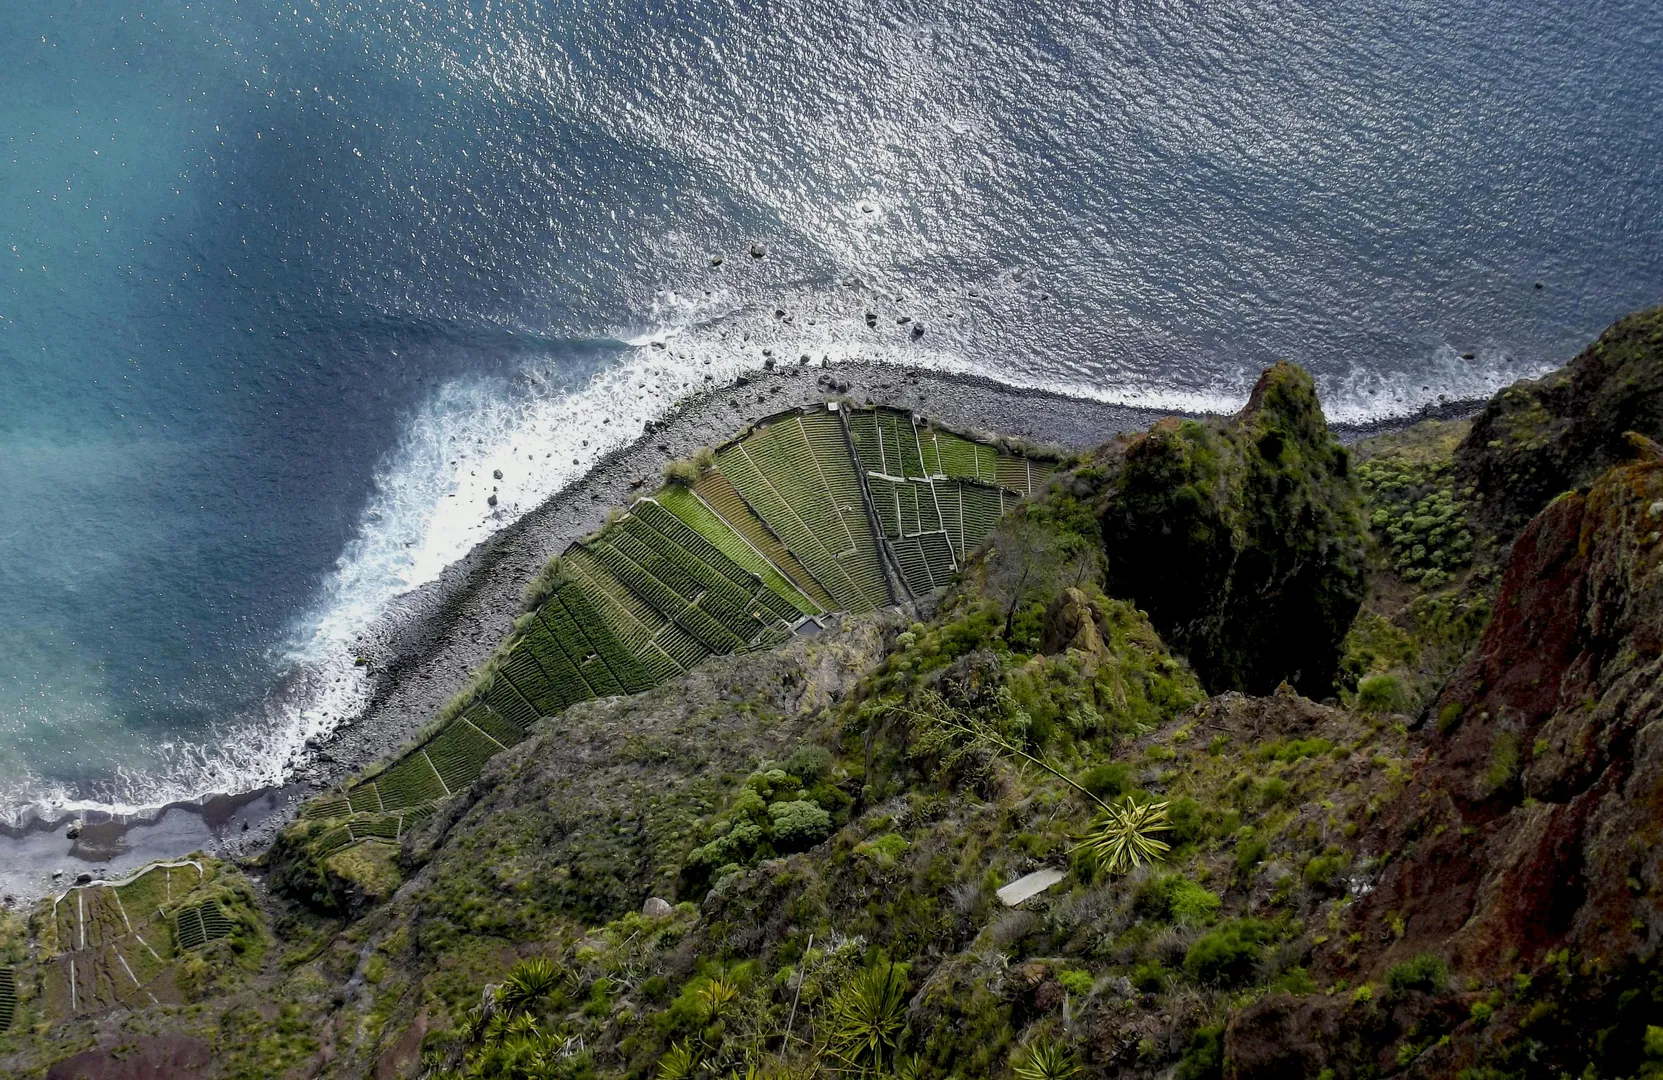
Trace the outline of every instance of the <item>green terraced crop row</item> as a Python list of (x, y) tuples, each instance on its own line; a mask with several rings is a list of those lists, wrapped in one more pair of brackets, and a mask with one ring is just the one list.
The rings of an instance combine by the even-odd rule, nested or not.
[(0, 966), (0, 1033), (6, 1032), (11, 1026), (15, 1016), (17, 1001), (16, 979), (14, 969), (9, 966)]
[(226, 936), (231, 932), (232, 924), (215, 901), (209, 901), (199, 905), (182, 908), (175, 916), (176, 938), (180, 951), (192, 949)]
[(691, 489), (696, 498), (790, 579), (797, 588), (823, 611), (840, 610), (835, 599), (742, 497), (727, 476), (718, 469), (712, 469), (703, 474)]
[[(791, 582), (788, 576), (689, 489), (678, 485), (671, 485), (652, 497), (637, 504), (637, 512), (654, 527), (675, 539), (681, 535), (672, 530), (666, 518), (670, 518), (724, 554), (736, 564), (753, 575), (797, 615), (815, 615), (824, 610)], [(782, 617), (793, 618), (776, 607), (772, 609)]]
[(380, 775), (306, 808), (305, 817), (343, 822), (316, 842), (321, 854), (361, 840), (396, 840), (447, 796), (476, 781), (491, 755), (522, 740), (537, 719), (592, 697), (642, 691), (716, 654), (770, 647), (787, 640), (799, 619), (827, 612), (869, 610), (893, 600), (880, 547), (886, 544), (908, 590), (918, 596), (949, 584), (966, 554), (985, 539), (1003, 509), (1047, 481), (1051, 466), (919, 424), (905, 411), (809, 409), (774, 417), (717, 451), (717, 467), (703, 472), (690, 488), (672, 484), (637, 502), (630, 512), (561, 555), (566, 579), (519, 627), (466, 710)]
[(354, 840), (375, 837), (396, 841), (400, 833), (402, 816), (398, 814), (391, 814), (350, 820), (347, 826)]

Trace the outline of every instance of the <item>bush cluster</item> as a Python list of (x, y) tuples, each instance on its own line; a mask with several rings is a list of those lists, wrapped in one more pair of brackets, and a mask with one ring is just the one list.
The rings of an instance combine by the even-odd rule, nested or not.
[(1369, 523), (1388, 546), (1396, 572), (1405, 579), (1433, 589), (1452, 579), (1457, 571), (1471, 562), (1475, 543), (1467, 522), (1474, 489), (1469, 486), (1455, 491), (1452, 463), (1445, 461), (1415, 462), (1397, 458), (1380, 458), (1361, 464), (1357, 471), (1370, 511)]
[(748, 778), (728, 809), (709, 826), (708, 841), (690, 852), (685, 865), (690, 876), (712, 882), (763, 858), (806, 850), (829, 837), (833, 829), (833, 813), (847, 805), (849, 797), (829, 781), (831, 758), (822, 748), (808, 748), (796, 753), (785, 763), (807, 776), (768, 764)]

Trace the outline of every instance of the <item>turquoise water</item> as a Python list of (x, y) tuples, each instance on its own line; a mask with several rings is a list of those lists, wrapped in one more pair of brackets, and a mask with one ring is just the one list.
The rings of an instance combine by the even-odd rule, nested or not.
[[(1663, 300), (1663, 11), (1640, 3), (1293, 4), (1056, 4), (999, 12), (932, 4), (78, 3), (13, 0), (0, 10), (0, 805), (135, 805), (273, 780), (302, 741), (353, 708), (364, 690), (350, 663), (353, 636), (390, 603), (585, 467), (689, 388), (778, 356), (887, 356), (1135, 403), (1230, 408), (1262, 364), (1287, 356), (1315, 370), (1334, 415), (1359, 420), (1480, 393), (1561, 361), (1618, 313)], [(897, 313), (926, 323), (918, 343), (894, 327)]]

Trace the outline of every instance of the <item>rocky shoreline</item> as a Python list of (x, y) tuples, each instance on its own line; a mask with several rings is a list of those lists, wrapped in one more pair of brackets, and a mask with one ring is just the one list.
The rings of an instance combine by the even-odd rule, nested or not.
[[(318, 745), (286, 786), (168, 805), (145, 817), (78, 816), (78, 837), (65, 835), (70, 819), (30, 820), (19, 828), (0, 828), (0, 896), (21, 904), (72, 884), (81, 874), (116, 875), (146, 862), (196, 851), (242, 860), (262, 852), (303, 801), (397, 749), (417, 733), (506, 635), (521, 607), (521, 588), (550, 557), (602, 525), (607, 512), (639, 489), (657, 486), (664, 463), (722, 441), (754, 421), (789, 408), (838, 397), (908, 407), (960, 430), (997, 432), (1068, 450), (1090, 448), (1121, 432), (1140, 429), (1169, 412), (1116, 405), (1005, 385), (983, 377), (919, 369), (885, 362), (853, 362), (830, 367), (796, 365), (756, 372), (693, 396), (635, 441), (600, 460), (588, 473), (494, 535), (383, 616), (358, 642), (358, 653), (367, 660), (375, 689), (366, 710)], [(1426, 418), (1468, 415), (1481, 403), (1455, 401), (1410, 417), (1333, 429), (1348, 442)]]

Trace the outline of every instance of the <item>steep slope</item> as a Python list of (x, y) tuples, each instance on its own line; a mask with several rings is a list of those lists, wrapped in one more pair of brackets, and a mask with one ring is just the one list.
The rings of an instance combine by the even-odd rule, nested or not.
[(1362, 527), (1348, 453), (1329, 433), (1308, 374), (1283, 363), (1264, 372), (1243, 411), (1226, 422), (1164, 421), (1105, 455), (1110, 474), (1098, 499), (1108, 563), (1107, 589), (1147, 610), (1164, 637), (1187, 656), (1210, 691), (1237, 689), (1264, 694), (1284, 680), (1318, 698), (1331, 692), (1339, 661), (1338, 643), (1355, 616), (1364, 593)]
[(1473, 421), (1472, 431), (1456, 455), (1462, 481), (1482, 492), (1482, 518), (1489, 529), (1506, 542), (1516, 536), (1525, 523), (1559, 493), (1589, 483), (1624, 456), (1624, 433), (1631, 431), (1663, 440), (1663, 369), (1656, 360), (1663, 347), (1663, 310), (1661, 306), (1620, 319), (1567, 365), (1535, 381), (1523, 381), (1496, 395)]

